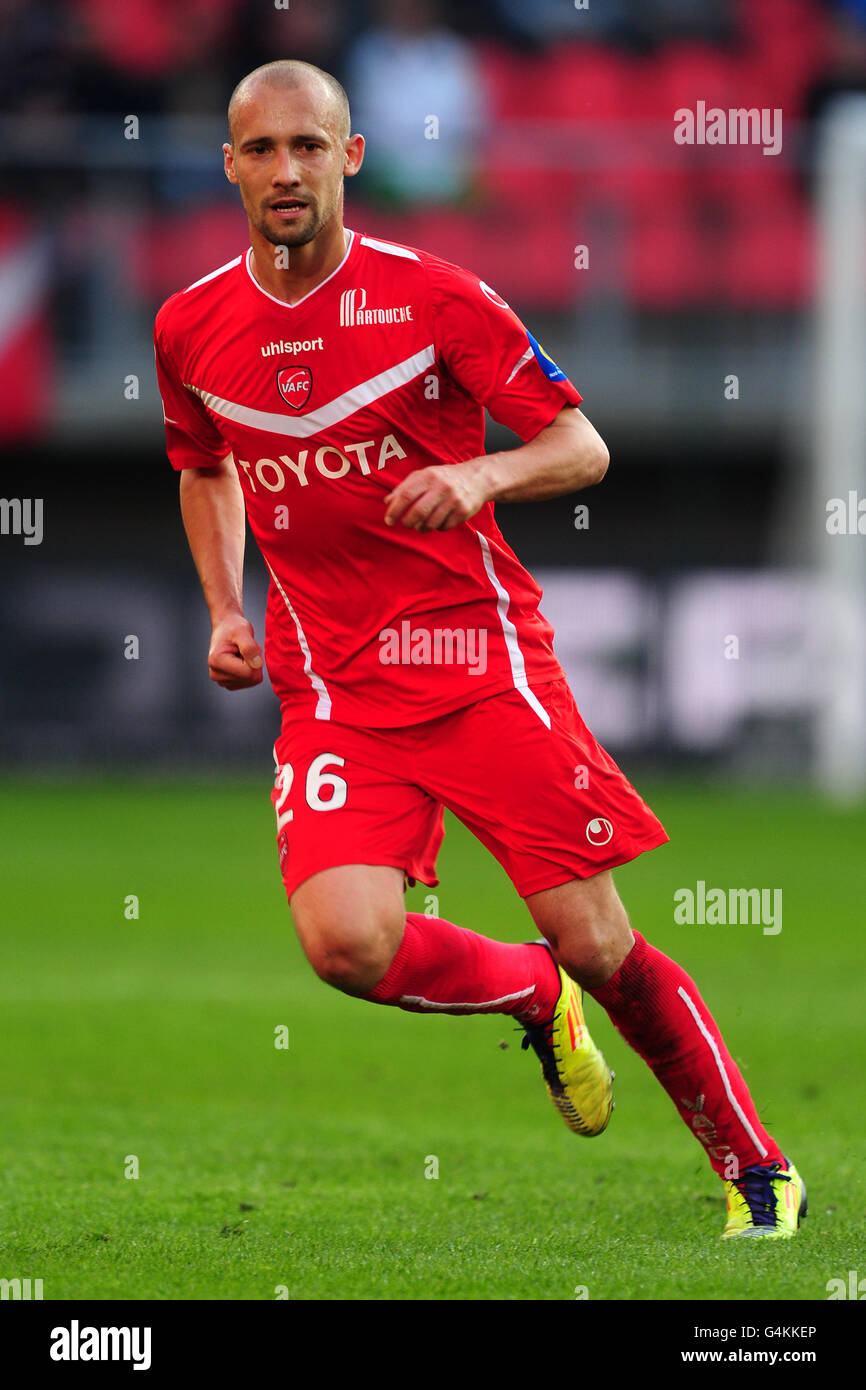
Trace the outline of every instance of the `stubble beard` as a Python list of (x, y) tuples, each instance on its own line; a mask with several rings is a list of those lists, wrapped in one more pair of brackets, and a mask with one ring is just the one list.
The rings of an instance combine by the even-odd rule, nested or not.
[(316, 206), (311, 203), (307, 205), (312, 215), (312, 220), (307, 227), (270, 227), (267, 221), (267, 209), (263, 212), (260, 220), (256, 225), (258, 230), (272, 245), (290, 248), (305, 245), (315, 239), (333, 215), (334, 209), (326, 213), (317, 210)]

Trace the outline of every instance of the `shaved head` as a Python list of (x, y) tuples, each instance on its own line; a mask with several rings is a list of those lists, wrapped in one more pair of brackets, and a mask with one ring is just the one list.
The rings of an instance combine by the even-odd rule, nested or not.
[(349, 103), (345, 89), (331, 74), (306, 61), (286, 59), (274, 61), (259, 67), (248, 74), (237, 84), (231, 96), (228, 107), (229, 140), (234, 145), (237, 122), (246, 105), (254, 100), (257, 89), (264, 86), (277, 89), (294, 90), (302, 87), (322, 93), (322, 125), (330, 126), (340, 141), (348, 139), (351, 130)]
[[(357, 172), (363, 160), (364, 142), (361, 134), (351, 135), (349, 108), (345, 90), (331, 74), (300, 60), (282, 60), (265, 64), (246, 75), (235, 88), (228, 107), (229, 142), (222, 145), (226, 178), (239, 188), (258, 259), (268, 256), (264, 244), (298, 249), (316, 243), (310, 260), (345, 254), (343, 215), (343, 181)], [(269, 263), (265, 258), (262, 275), (269, 275)]]

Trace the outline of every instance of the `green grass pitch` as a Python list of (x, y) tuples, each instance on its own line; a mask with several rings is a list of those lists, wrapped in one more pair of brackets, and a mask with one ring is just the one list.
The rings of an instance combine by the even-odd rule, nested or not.
[[(665, 1095), (591, 1000), (588, 1021), (617, 1073), (617, 1108), (607, 1134), (589, 1142), (569, 1134), (547, 1099), (534, 1054), (523, 1054), (510, 1019), (414, 1016), (344, 997), (315, 979), (294, 938), (276, 865), (268, 781), (5, 784), (0, 789), (2, 846), (3, 1194), (0, 1277), (42, 1278), (45, 1299), (351, 1299), (575, 1299), (735, 1299), (827, 1299), (827, 1281), (864, 1267), (861, 1237), (866, 1206), (862, 1158), (862, 1083), (866, 1067), (862, 999), (865, 810), (829, 810), (805, 792), (747, 793), (668, 783), (640, 788), (665, 823), (673, 842), (616, 872), (633, 924), (693, 973), (752, 1089), (761, 1117), (797, 1163), (809, 1186), (810, 1216), (794, 1242), (722, 1243), (723, 1190)], [(499, 867), (459, 824), (450, 819), (437, 891), (440, 915), (509, 941), (532, 938), (531, 920)], [(710, 886), (783, 888), (783, 930), (766, 936), (759, 926), (683, 926), (673, 921), (673, 892), (702, 878)], [(139, 918), (125, 917), (125, 899), (138, 896)], [(408, 897), (417, 911), (429, 890), (418, 886)], [(288, 1048), (274, 1047), (278, 1028), (288, 1028)]]

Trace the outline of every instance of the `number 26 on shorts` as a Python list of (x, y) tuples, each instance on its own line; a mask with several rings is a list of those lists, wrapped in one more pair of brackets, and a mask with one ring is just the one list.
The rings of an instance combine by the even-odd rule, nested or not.
[[(305, 796), (307, 804), (312, 810), (327, 811), (338, 809), (346, 804), (348, 789), (346, 781), (335, 773), (324, 770), (329, 766), (345, 767), (345, 759), (327, 752), (319, 755), (309, 764), (305, 784)], [(286, 807), (294, 781), (294, 769), (291, 764), (285, 763), (277, 771), (272, 798), (275, 810), (278, 834), (293, 819), (294, 811)], [(331, 794), (327, 797), (322, 796), (322, 789), (330, 789)]]

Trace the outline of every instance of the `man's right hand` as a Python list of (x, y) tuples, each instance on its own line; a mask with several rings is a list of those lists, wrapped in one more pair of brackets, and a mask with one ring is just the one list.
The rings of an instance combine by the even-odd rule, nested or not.
[(253, 627), (242, 614), (234, 614), (221, 620), (213, 628), (208, 657), (210, 679), (225, 689), (232, 691), (254, 687), (260, 684), (263, 678), (263, 659), (262, 652), (254, 637)]

